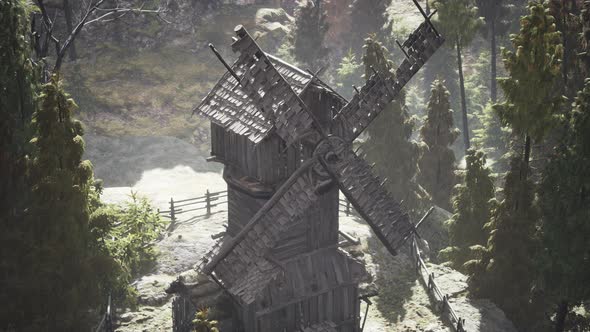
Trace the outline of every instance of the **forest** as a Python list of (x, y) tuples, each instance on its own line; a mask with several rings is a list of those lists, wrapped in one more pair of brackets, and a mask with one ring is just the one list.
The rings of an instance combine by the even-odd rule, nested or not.
[[(396, 69), (409, 56), (403, 43), (422, 22), (430, 22), (445, 41), (398, 95), (353, 143), (354, 149), (372, 165), (373, 172), (387, 180), (382, 184), (415, 224), (428, 212), (436, 211), (417, 231), (423, 235), (427, 263), (440, 279), (463, 284), (450, 301), (471, 326), (467, 331), (590, 331), (590, 0), (5, 0), (0, 2), (0, 331), (100, 331), (185, 331), (173, 326), (173, 283), (191, 278), (196, 263), (213, 245), (216, 234), (227, 227), (226, 210), (210, 212), (211, 198), (226, 189), (227, 173), (210, 161), (213, 126), (193, 111), (227, 71), (211, 49), (230, 64), (239, 60), (231, 45), (235, 26), (242, 23), (262, 50), (330, 87), (341, 100), (354, 100), (373, 76), (396, 81)], [(370, 321), (363, 331), (464, 331), (445, 323), (419, 286), (410, 257), (390, 258), (374, 241), (374, 235), (347, 203), (340, 213), (340, 226), (360, 240), (347, 254), (365, 262), (372, 277), (364, 282), (378, 294), (359, 314)], [(216, 295), (214, 301), (197, 309), (188, 331), (241, 331), (223, 323), (233, 309)], [(206, 192), (207, 215), (176, 224), (174, 200), (188, 201)], [(193, 283), (219, 287), (199, 274)], [(181, 293), (191, 293), (182, 282)]]

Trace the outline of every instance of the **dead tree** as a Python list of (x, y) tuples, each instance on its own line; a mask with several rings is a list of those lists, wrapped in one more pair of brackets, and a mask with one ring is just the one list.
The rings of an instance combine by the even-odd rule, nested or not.
[[(84, 10), (82, 16), (74, 26), (73, 21), (73, 11), (70, 2), (66, 0), (63, 3), (65, 14), (67, 32), (66, 37), (62, 40), (58, 38), (54, 32), (55, 24), (57, 19), (55, 15), (51, 19), (44, 0), (34, 0), (40, 10), (42, 21), (42, 32), (35, 31), (35, 20), (33, 20), (33, 30), (34, 47), (36, 55), (36, 63), (40, 62), (43, 69), (43, 74), (42, 78), (43, 82), (47, 82), (50, 76), (60, 71), (65, 56), (69, 50), (71, 58), (76, 58), (76, 52), (74, 46), (74, 42), (76, 38), (84, 28), (94, 23), (115, 21), (130, 13), (137, 14), (145, 14), (154, 15), (156, 18), (168, 23), (161, 15), (166, 12), (165, 7), (159, 7), (156, 9), (145, 9), (143, 4), (139, 7), (130, 8), (122, 7), (118, 5), (114, 7), (104, 7), (105, 0), (91, 0)], [(50, 67), (46, 60), (48, 55), (51, 43), (55, 48), (55, 60), (53, 66)]]

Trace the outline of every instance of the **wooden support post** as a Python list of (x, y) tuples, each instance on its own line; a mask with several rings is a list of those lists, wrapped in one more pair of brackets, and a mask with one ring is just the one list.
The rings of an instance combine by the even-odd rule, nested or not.
[(346, 216), (348, 216), (350, 215), (350, 203), (347, 199), (346, 204), (346, 212), (345, 210)]
[(176, 219), (175, 214), (174, 202), (172, 197), (171, 196), (170, 203), (170, 212), (171, 222), (172, 224), (175, 223)]
[(208, 218), (211, 214), (211, 198), (209, 190), (207, 188), (206, 193), (206, 215)]

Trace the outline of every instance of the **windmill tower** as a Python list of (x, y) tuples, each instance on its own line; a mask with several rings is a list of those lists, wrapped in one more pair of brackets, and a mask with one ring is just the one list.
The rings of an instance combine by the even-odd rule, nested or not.
[(199, 269), (210, 276), (230, 294), (235, 304), (236, 315), (244, 332), (305, 331), (359, 332), (360, 305), (358, 285), (366, 272), (360, 263), (338, 248), (338, 189), (345, 195), (390, 253), (395, 255), (398, 249), (415, 230), (407, 215), (384, 188), (381, 180), (372, 174), (370, 165), (351, 150), (352, 142), (400, 92), (403, 87), (444, 41), (419, 6), (425, 20), (401, 46), (406, 57), (396, 72), (395, 79), (376, 72), (348, 103), (313, 74), (301, 70), (265, 53), (241, 25), (236, 28), (232, 50), (240, 55), (231, 67), (213, 50), (228, 70), (195, 111), (211, 120), (212, 141), (211, 160), (224, 163), (224, 178), (228, 185), (228, 235), (219, 242), (204, 259)]

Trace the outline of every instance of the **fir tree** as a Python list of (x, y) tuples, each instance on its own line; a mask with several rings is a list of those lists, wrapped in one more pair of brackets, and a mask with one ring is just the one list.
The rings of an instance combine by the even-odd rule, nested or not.
[(365, 38), (369, 37), (369, 35), (374, 35), (380, 37), (387, 21), (386, 14), (388, 5), (391, 3), (391, 0), (353, 0), (351, 7), (351, 25), (350, 46), (357, 54), (361, 52), (361, 47), (364, 43)]
[(423, 126), (420, 132), (421, 138), (427, 147), (419, 159), (419, 170), (418, 181), (423, 188), (429, 193), (435, 203), (439, 206), (450, 211), (450, 199), (455, 180), (454, 170), (455, 156), (450, 147), (456, 139), (458, 135), (458, 131), (454, 128), (452, 111), (450, 107), (449, 94), (442, 81), (438, 80), (433, 83), (430, 98), (427, 109), (427, 117)]
[(534, 279), (535, 227), (539, 215), (538, 210), (534, 202), (534, 194), (533, 185), (530, 179), (526, 177), (528, 167), (520, 156), (516, 155), (511, 158), (510, 169), (506, 176), (503, 194), (505, 198), (499, 203), (494, 203), (491, 221), (485, 226), (490, 233), (486, 249), (479, 260), (470, 262), (465, 266), (471, 275), (469, 282), (470, 292), (476, 296), (490, 299), (501, 308), (521, 331), (531, 331), (530, 327), (532, 323), (529, 319), (533, 312), (530, 305), (532, 283)]
[(337, 74), (337, 85), (342, 95), (348, 98), (352, 98), (353, 85), (358, 85), (362, 75), (362, 64), (358, 62), (355, 55), (351, 49), (349, 49), (348, 53), (344, 56), (336, 72)]
[(450, 42), (447, 44), (452, 46), (456, 51), (457, 66), (459, 74), (459, 84), (461, 99), (463, 139), (465, 150), (470, 149), (467, 103), (465, 93), (465, 85), (463, 71), (462, 49), (470, 44), (481, 24), (481, 20), (477, 17), (477, 9), (472, 0), (435, 0), (432, 5), (438, 10), (437, 21), (437, 25), (441, 28), (442, 32)]
[(555, 313), (555, 331), (564, 331), (568, 315), (573, 308), (590, 299), (590, 248), (588, 244), (590, 240), (590, 184), (590, 80), (587, 79), (584, 89), (578, 94), (572, 116), (568, 140), (559, 146), (544, 170), (539, 192), (540, 205), (542, 209), (542, 237), (543, 253), (540, 260), (540, 269), (544, 292), (548, 297)]
[(490, 63), (490, 98), (493, 104), (497, 102), (497, 84), (496, 80), (497, 76), (497, 70), (496, 66), (497, 60), (497, 36), (506, 33), (510, 25), (507, 19), (510, 10), (507, 4), (506, 0), (475, 0), (479, 11), (479, 15), (485, 18), (486, 33), (485, 36), (490, 42), (490, 52), (491, 56)]
[(492, 104), (488, 103), (483, 110), (479, 118), (481, 123), (480, 128), (474, 130), (474, 136), (473, 140), (474, 146), (483, 151), (486, 155), (491, 168), (493, 169), (495, 173), (505, 173), (508, 169), (508, 147), (510, 143), (510, 128), (502, 126), (496, 112), (495, 112)]
[(91, 240), (89, 227), (89, 197), (93, 181), (93, 174), (91, 162), (81, 160), (84, 150), (83, 131), (80, 123), (71, 119), (72, 113), (76, 105), (63, 91), (56, 75), (52, 80), (43, 86), (40, 101), (40, 107), (35, 116), (36, 135), (32, 141), (37, 151), (30, 165), (32, 193), (32, 203), (26, 217), (27, 242), (26, 255), (21, 264), (28, 266), (29, 273), (25, 276), (29, 287), (22, 296), (30, 301), (25, 313), (34, 320), (35, 326), (43, 326), (53, 331), (84, 330), (88, 323), (88, 310), (98, 304), (100, 292), (98, 288), (94, 260), (91, 250)]
[(486, 157), (484, 153), (470, 149), (466, 156), (466, 167), (462, 183), (457, 186), (453, 200), (453, 216), (449, 221), (450, 247), (442, 250), (439, 254), (443, 260), (450, 261), (455, 269), (464, 271), (463, 265), (468, 261), (476, 257), (473, 247), (485, 246), (489, 234), (483, 227), (489, 221), (494, 193), (494, 187), (489, 168), (486, 167)]
[(555, 20), (547, 11), (547, 4), (533, 2), (529, 3), (529, 14), (521, 19), (521, 28), (519, 34), (510, 36), (515, 52), (502, 49), (505, 66), (510, 76), (497, 80), (504, 91), (506, 101), (496, 106), (498, 113), (503, 124), (510, 126), (517, 137), (524, 137), (525, 145), (523, 159), (524, 163), (528, 167), (531, 149), (531, 140), (540, 141), (555, 124), (555, 114), (558, 108), (560, 97), (556, 84), (560, 76), (560, 66), (562, 55), (562, 48), (560, 34), (556, 29)]
[[(410, 139), (415, 125), (408, 113), (405, 103), (405, 93), (402, 92), (395, 101), (389, 104), (381, 114), (379, 120), (371, 123), (367, 129), (369, 137), (362, 145), (362, 149), (367, 155), (367, 159), (376, 163), (375, 169), (378, 174), (387, 178), (386, 186), (395, 199), (403, 201), (407, 211), (415, 212), (425, 194), (415, 182), (415, 177), (418, 170), (417, 163), (420, 151), (419, 146)], [(372, 38), (367, 38), (365, 45), (365, 55), (362, 60), (365, 67), (365, 76), (367, 80), (373, 73), (372, 67), (382, 75), (394, 75), (392, 71), (393, 63), (387, 59), (388, 51), (377, 41)]]
[(298, 6), (295, 17), (295, 24), (290, 39), (293, 46), (292, 51), (296, 60), (310, 66), (312, 70), (317, 70), (322, 65), (326, 63), (326, 57), (329, 51), (324, 44), (324, 40), (328, 27), (326, 20), (326, 14), (323, 9), (321, 0), (305, 0)]

